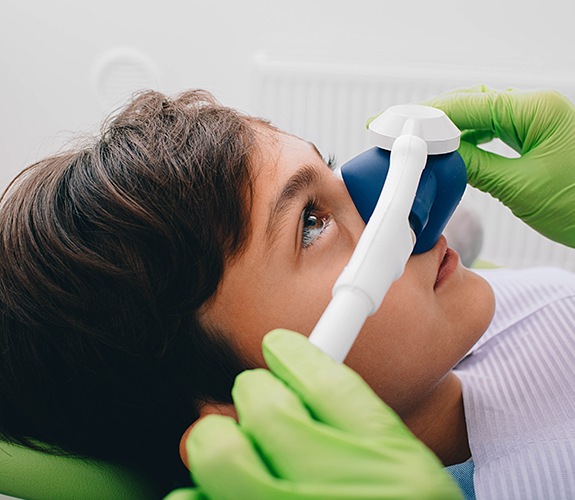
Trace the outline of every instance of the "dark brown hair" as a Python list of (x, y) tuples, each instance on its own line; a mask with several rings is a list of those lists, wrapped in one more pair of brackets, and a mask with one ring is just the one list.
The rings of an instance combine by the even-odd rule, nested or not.
[(205, 400), (229, 402), (231, 385), (236, 374), (245, 367), (232, 342), (232, 334), (206, 330), (198, 319), (198, 310), (215, 293), (226, 262), (241, 253), (248, 239), (252, 178), (250, 162), (256, 149), (254, 123), (264, 123), (218, 104), (206, 91), (190, 91), (172, 99), (153, 91), (139, 95), (106, 125), (96, 144), (39, 161), (20, 174), (3, 195), (0, 210), (0, 432), (4, 439), (30, 446), (40, 441), (68, 453), (143, 466), (162, 478), (170, 475), (178, 463), (178, 441), (185, 428), (198, 416), (198, 403)]

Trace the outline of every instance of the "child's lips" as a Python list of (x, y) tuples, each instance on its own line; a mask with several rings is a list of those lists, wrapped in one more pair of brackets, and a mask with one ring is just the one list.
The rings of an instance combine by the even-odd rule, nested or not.
[(441, 286), (448, 277), (454, 272), (458, 265), (459, 261), (459, 256), (457, 252), (447, 246), (446, 241), (444, 246), (443, 244), (443, 251), (440, 255), (441, 259), (439, 263), (437, 277), (434, 286), (434, 290)]

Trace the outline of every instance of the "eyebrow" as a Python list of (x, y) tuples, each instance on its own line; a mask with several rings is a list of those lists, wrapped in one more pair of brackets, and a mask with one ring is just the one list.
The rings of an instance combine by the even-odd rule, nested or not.
[(319, 183), (321, 175), (317, 166), (309, 164), (305, 164), (295, 173), (288, 180), (272, 207), (268, 220), (266, 229), (266, 233), (268, 240), (273, 241), (277, 235), (278, 231), (282, 228), (285, 223), (285, 215), (292, 204), (300, 197), (302, 193)]

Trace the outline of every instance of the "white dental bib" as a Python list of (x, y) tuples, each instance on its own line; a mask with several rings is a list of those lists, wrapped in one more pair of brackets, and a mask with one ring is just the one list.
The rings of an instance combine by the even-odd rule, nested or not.
[(472, 457), (475, 464), (474, 484), (477, 499), (575, 499), (575, 274), (555, 269), (540, 268), (529, 270), (496, 270), (480, 272), (493, 286), (496, 299), (496, 311), (492, 324), (467, 357), (454, 370), (462, 383), (467, 428)]

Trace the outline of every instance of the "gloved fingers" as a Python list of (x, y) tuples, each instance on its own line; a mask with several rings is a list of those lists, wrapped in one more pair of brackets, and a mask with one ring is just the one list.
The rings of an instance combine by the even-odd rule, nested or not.
[(490, 93), (494, 93), (499, 92), (485, 84), (476, 84), (471, 86), (452, 89), (435, 96), (433, 96), (422, 101), (418, 103), (422, 105), (432, 106), (431, 103), (437, 100), (443, 100), (452, 96), (462, 94)]
[[(337, 500), (352, 499), (377, 500), (403, 498), (412, 500), (423, 498), (449, 500), (460, 499), (461, 495), (457, 487), (442, 469), (438, 460), (425, 448), (423, 453), (397, 453), (390, 449), (386, 458), (368, 453), (354, 453), (344, 449), (339, 454), (340, 459), (309, 446), (309, 443), (292, 442), (293, 448), (282, 450), (282, 455), (302, 459), (309, 464), (323, 460), (331, 473), (326, 477), (309, 475), (291, 479), (283, 475), (276, 476), (271, 473), (266, 458), (260, 458), (258, 451), (260, 442), (253, 443), (238, 425), (231, 418), (212, 415), (205, 418), (193, 430), (188, 441), (189, 454), (192, 459), (193, 477), (199, 488), (175, 491), (168, 500), (191, 500), (248, 498), (252, 500)], [(267, 422), (267, 427), (273, 428), (273, 422)]]
[[(365, 480), (389, 473), (393, 477), (399, 477), (409, 468), (409, 461), (421, 456), (430, 461), (431, 452), (402, 426), (371, 436), (364, 436), (340, 430), (313, 419), (301, 400), (282, 382), (267, 370), (252, 370), (238, 375), (234, 389), (234, 399), (240, 420), (240, 427), (253, 442), (258, 443), (258, 449), (272, 475), (298, 483), (322, 483), (339, 482), (348, 483), (352, 481), (359, 485)], [(336, 412), (347, 405), (346, 401), (340, 401)], [(387, 471), (377, 470), (383, 462), (387, 464)], [(361, 413), (364, 408), (354, 407), (355, 412)], [(440, 470), (439, 463), (432, 462)], [(372, 415), (377, 419), (380, 415)]]
[[(268, 370), (251, 370), (237, 377), (233, 395), (240, 418), (239, 426), (232, 418), (212, 415), (201, 420), (192, 431), (186, 443), (193, 476), (201, 491), (207, 492), (210, 498), (238, 498), (288, 500), (298, 499), (302, 500), (412, 498), (459, 498), (458, 489), (441, 469), (441, 465), (435, 456), (409, 432), (402, 437), (402, 430), (375, 437), (359, 437), (331, 427), (313, 419), (298, 396)], [(293, 339), (295, 334), (289, 332), (280, 337)], [(364, 408), (355, 408), (358, 413)]]
[(549, 137), (556, 137), (558, 116), (564, 115), (569, 106), (573, 106), (565, 96), (555, 91), (527, 91), (512, 89), (501, 91), (461, 92), (457, 91), (429, 100), (426, 104), (443, 110), (460, 130), (485, 130), (491, 132), (520, 154), (525, 153), (536, 147), (540, 147), (541, 143)]
[(191, 488), (180, 488), (173, 491), (167, 496), (162, 500), (209, 500), (198, 488)]
[[(315, 421), (301, 400), (280, 380), (267, 370), (252, 370), (239, 374), (234, 385), (233, 395), (242, 430), (256, 443), (262, 456), (273, 475), (300, 483), (320, 481), (324, 483), (336, 479), (342, 472), (334, 470), (334, 465), (341, 456), (341, 450), (345, 449), (345, 462), (353, 459), (351, 449), (357, 445), (349, 440), (349, 436), (340, 431)], [(360, 439), (353, 435), (354, 441)]]
[[(459, 499), (457, 488), (439, 467), (429, 471), (423, 455), (410, 456), (413, 462), (409, 463), (392, 455), (385, 461), (378, 456), (374, 459), (360, 453), (356, 455), (343, 452), (339, 454), (340, 460), (323, 450), (311, 447), (309, 443), (292, 440), (292, 446), (278, 451), (279, 457), (269, 457), (263, 446), (267, 443), (257, 439), (253, 442), (235, 422), (229, 418), (213, 415), (205, 418), (192, 432), (188, 441), (188, 452), (192, 463), (193, 477), (200, 491), (208, 492), (211, 499), (223, 500), (240, 498), (254, 500), (334, 500), (355, 499), (374, 500), (402, 498), (415, 500), (420, 498)], [(302, 462), (302, 474), (292, 477), (283, 472), (273, 473), (269, 463), (275, 459)], [(305, 467), (320, 462), (330, 473), (326, 476), (317, 474)], [(172, 500), (204, 500), (204, 496), (192, 497), (181, 496), (184, 490), (180, 490)], [(267, 422), (264, 427), (274, 429), (274, 422)], [(294, 429), (290, 427), (286, 431), (289, 436)], [(279, 427), (278, 433), (286, 430)]]
[(276, 480), (250, 440), (232, 418), (215, 415), (210, 415), (201, 420), (192, 431), (187, 441), (187, 445), (193, 479), (202, 489), (209, 492), (210, 498), (226, 500), (227, 499), (247, 498), (256, 499), (283, 498), (277, 495)]
[(271, 371), (278, 377), (300, 397), (315, 419), (336, 428), (358, 436), (379, 436), (394, 429), (398, 432), (408, 432), (397, 415), (383, 403), (359, 375), (349, 368), (334, 361), (327, 355), (314, 346), (302, 335), (285, 330), (276, 330), (267, 334), (263, 341), (263, 349), (264, 357)]
[(464, 130), (461, 135), (461, 140), (470, 144), (476, 145), (488, 143), (495, 138), (494, 132), (490, 130)]
[[(535, 149), (541, 155), (550, 154), (554, 155), (559, 151), (565, 151), (568, 147), (572, 152), (575, 148), (575, 141), (573, 141), (573, 131), (575, 127), (575, 105), (564, 95), (554, 90), (542, 90), (529, 92), (517, 92), (516, 101), (521, 103), (521, 115), (515, 121), (522, 143), (523, 154)], [(506, 96), (510, 100), (515, 97), (509, 92)], [(572, 158), (572, 154), (567, 155)]]
[(371, 115), (366, 121), (366, 128), (369, 128), (369, 126), (371, 123), (372, 122), (381, 115), (382, 112), (376, 114), (375, 115)]
[(494, 130), (493, 123), (493, 108), (497, 93), (493, 91), (481, 91), (477, 92), (469, 91), (454, 91), (425, 101), (426, 105), (438, 108), (445, 112), (447, 115), (460, 130), (474, 129)]
[[(456, 99), (461, 94), (486, 93), (493, 93), (497, 91), (483, 84), (478, 84), (471, 87), (466, 87), (454, 89), (431, 98), (425, 100), (417, 103), (423, 105), (437, 107), (441, 108), (441, 106), (433, 103), (450, 100), (454, 95)], [(366, 121), (366, 128), (368, 128), (371, 122), (380, 116), (383, 111), (369, 117)]]
[(189, 435), (186, 444), (190, 467), (193, 477), (201, 478), (204, 470), (218, 468), (220, 463), (226, 463), (221, 457), (231, 457), (233, 462), (237, 456), (248, 472), (250, 468), (260, 469), (263, 465), (259, 456), (255, 451), (251, 442), (244, 436), (236, 422), (230, 417), (215, 415), (208, 415), (199, 421)]
[(507, 158), (494, 153), (485, 151), (473, 145), (462, 141), (458, 150), (464, 161), (466, 167), (469, 184), (485, 192), (487, 192), (508, 204), (514, 200), (522, 190), (524, 181), (524, 173), (520, 162), (521, 158)]
[(510, 89), (503, 91), (495, 91), (481, 85), (478, 92), (453, 92), (428, 101), (428, 105), (439, 108), (445, 112), (458, 128), (463, 131), (474, 130), (477, 135), (483, 130), (486, 137), (491, 134), (492, 138), (497, 137), (520, 154), (524, 152), (524, 142), (528, 138), (533, 116), (533, 93)]

